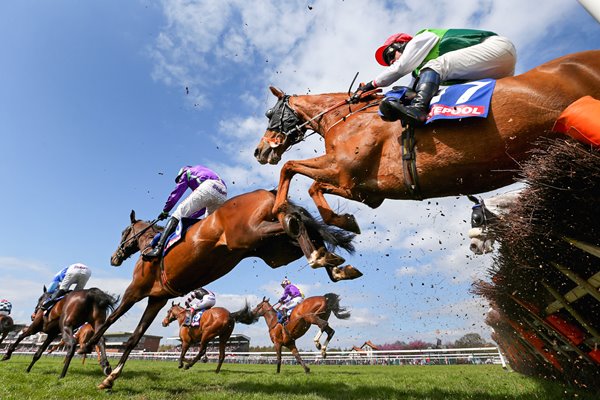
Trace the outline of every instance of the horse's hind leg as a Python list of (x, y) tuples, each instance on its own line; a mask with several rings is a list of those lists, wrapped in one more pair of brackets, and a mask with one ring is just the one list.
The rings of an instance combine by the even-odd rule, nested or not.
[(47, 338), (39, 348), (34, 355), (32, 360), (26, 371), (26, 372), (30, 372), (33, 366), (41, 356), (43, 353), (54, 339), (58, 336), (58, 332), (53, 332), (55, 333), (48, 334)]
[(106, 353), (105, 338), (101, 337), (96, 346), (96, 350), (98, 354), (98, 360), (103, 372), (106, 377), (113, 371), (108, 360)]
[(305, 373), (309, 373), (310, 371), (309, 367), (307, 366), (300, 356), (299, 352), (295, 344), (292, 344), (287, 346), (295, 357), (298, 362), (299, 363), (300, 363), (303, 368), (305, 372)]

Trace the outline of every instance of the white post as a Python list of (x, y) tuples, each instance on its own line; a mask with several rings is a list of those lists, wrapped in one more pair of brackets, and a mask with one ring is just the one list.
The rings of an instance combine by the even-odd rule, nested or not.
[(578, 0), (579, 3), (585, 8), (587, 12), (599, 22), (600, 22), (600, 1), (598, 0)]

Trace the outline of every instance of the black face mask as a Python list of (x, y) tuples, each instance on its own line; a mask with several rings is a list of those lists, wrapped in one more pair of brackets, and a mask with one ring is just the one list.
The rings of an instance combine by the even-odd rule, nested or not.
[(402, 52), (406, 46), (406, 42), (404, 43), (394, 43), (387, 47), (382, 54), (384, 62), (389, 66), (391, 65), (394, 60), (395, 55), (397, 51), (398, 51)]

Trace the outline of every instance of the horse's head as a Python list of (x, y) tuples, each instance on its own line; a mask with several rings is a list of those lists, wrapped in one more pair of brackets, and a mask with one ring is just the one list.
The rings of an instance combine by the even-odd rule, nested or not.
[(284, 152), (294, 144), (302, 140), (307, 129), (295, 110), (290, 106), (289, 101), (290, 96), (286, 94), (279, 89), (271, 86), (269, 90), (279, 99), (274, 107), (270, 108), (265, 114), (269, 121), (267, 129), (256, 148), (254, 154), (259, 163), (264, 164), (268, 163), (274, 165), (279, 162)]
[(260, 317), (270, 310), (274, 310), (273, 309), (269, 302), (269, 298), (263, 297), (263, 300), (252, 310), (252, 314), (256, 317)]
[(175, 304), (173, 301), (171, 306), (168, 310), (166, 315), (162, 322), (162, 327), (166, 327), (172, 322), (176, 320), (183, 309), (184, 308), (179, 305), (181, 304)]
[(490, 233), (487, 225), (498, 217), (488, 209), (486, 207), (482, 199), (478, 199), (474, 196), (469, 195), (468, 198), (475, 204), (472, 208), (471, 223), (471, 229), (469, 230), (470, 246), (470, 250), (477, 255), (488, 253), (493, 251), (493, 246), (495, 239)]
[(47, 289), (45, 285), (43, 287), (43, 292), (41, 296), (39, 297), (35, 308), (32, 314), (31, 315), (32, 322), (35, 318), (37, 314), (41, 309), (41, 307), (44, 303), (46, 300), (50, 298), (51, 294), (47, 293)]
[(138, 251), (149, 243), (157, 232), (161, 231), (161, 228), (149, 222), (136, 219), (134, 210), (132, 210), (130, 214), (130, 225), (125, 228), (122, 232), (121, 239), (117, 249), (111, 256), (111, 265), (116, 266), (120, 266), (122, 262)]

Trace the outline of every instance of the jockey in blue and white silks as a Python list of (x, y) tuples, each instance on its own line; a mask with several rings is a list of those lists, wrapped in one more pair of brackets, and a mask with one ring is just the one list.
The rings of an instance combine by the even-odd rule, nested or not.
[(81, 263), (76, 263), (64, 268), (55, 275), (47, 291), (52, 296), (42, 305), (42, 309), (46, 310), (49, 309), (56, 299), (65, 294), (73, 284), (75, 286), (74, 290), (80, 290), (84, 288), (88, 281), (91, 275), (91, 269), (87, 266)]
[(0, 302), (0, 315), (2, 315), (9, 316), (11, 312), (12, 308), (12, 303), (6, 299), (1, 299)]
[(159, 257), (162, 253), (166, 242), (170, 234), (174, 231), (182, 217), (193, 218), (197, 218), (213, 213), (227, 198), (227, 188), (223, 180), (213, 171), (201, 165), (187, 166), (181, 168), (175, 180), (176, 186), (168, 198), (158, 219), (161, 220), (168, 218), (169, 213), (181, 198), (188, 188), (193, 192), (184, 200), (180, 203), (167, 223), (164, 231), (154, 249), (144, 255), (145, 258)]

